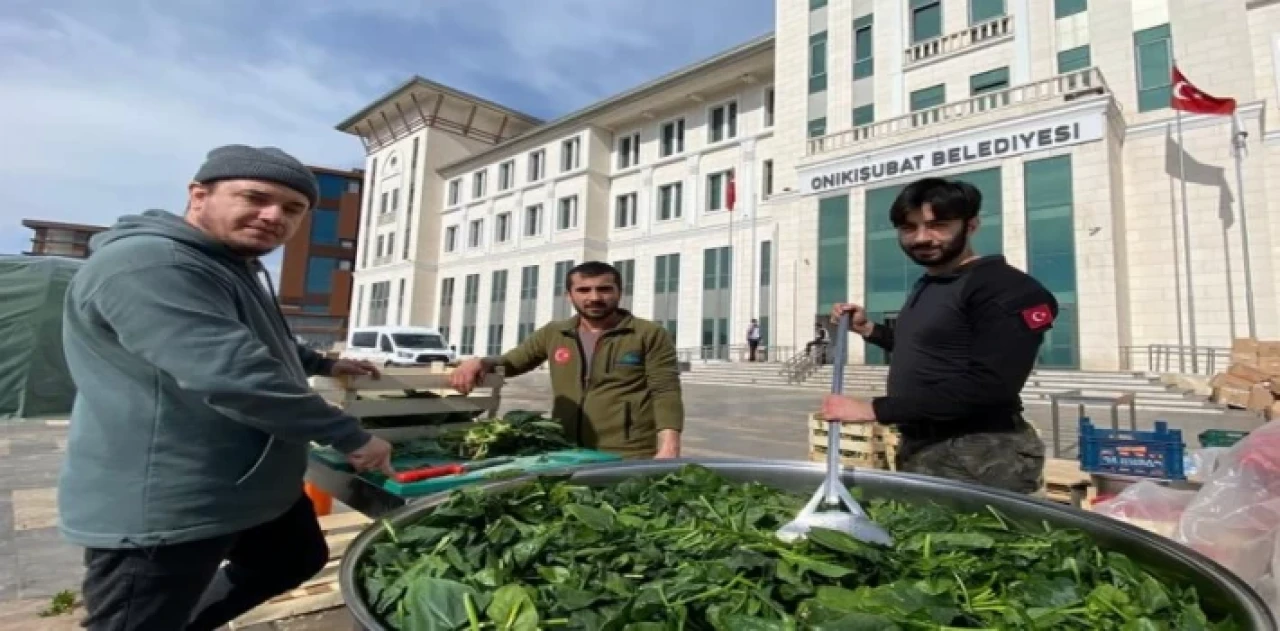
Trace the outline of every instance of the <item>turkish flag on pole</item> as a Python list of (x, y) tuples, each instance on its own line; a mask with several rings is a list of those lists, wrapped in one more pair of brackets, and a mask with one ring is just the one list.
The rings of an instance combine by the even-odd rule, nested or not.
[(726, 201), (727, 209), (730, 211), (734, 210), (736, 199), (736, 183), (734, 174), (729, 174), (726, 189)]
[(1176, 110), (1195, 114), (1218, 115), (1232, 115), (1236, 112), (1237, 103), (1234, 98), (1225, 98), (1212, 96), (1193, 85), (1181, 72), (1175, 64), (1172, 69), (1172, 80), (1171, 107)]

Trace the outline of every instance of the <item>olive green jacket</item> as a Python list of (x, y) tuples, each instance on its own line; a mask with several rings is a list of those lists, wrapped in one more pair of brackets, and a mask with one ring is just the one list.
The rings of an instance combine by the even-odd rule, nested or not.
[(577, 317), (550, 323), (533, 333), (517, 347), (494, 361), (510, 377), (531, 371), (548, 360), (554, 399), (552, 416), (560, 420), (568, 437), (582, 447), (615, 453), (627, 458), (652, 458), (657, 451), (657, 432), (668, 429), (683, 431), (684, 411), (676, 352), (670, 335), (658, 325), (622, 310), (623, 318), (617, 326), (600, 336), (589, 374), (585, 371)]

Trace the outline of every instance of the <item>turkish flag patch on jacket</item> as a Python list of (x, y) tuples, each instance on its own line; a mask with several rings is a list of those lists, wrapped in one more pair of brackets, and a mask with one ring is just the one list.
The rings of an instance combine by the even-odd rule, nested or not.
[(1054, 318), (1052, 311), (1048, 304), (1044, 303), (1025, 309), (1021, 313), (1023, 320), (1030, 330), (1036, 331), (1047, 328), (1052, 325)]

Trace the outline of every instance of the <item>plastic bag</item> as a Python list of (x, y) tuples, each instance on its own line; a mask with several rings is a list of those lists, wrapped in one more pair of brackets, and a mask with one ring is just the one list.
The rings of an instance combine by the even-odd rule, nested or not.
[(1207, 447), (1188, 452), (1184, 459), (1184, 470), (1189, 480), (1202, 481), (1212, 473), (1230, 450), (1230, 447)]
[(1173, 539), (1196, 550), (1220, 563), (1253, 587), (1275, 606), (1277, 596), (1274, 577), (1278, 568), (1277, 533), (1280, 529), (1280, 423), (1270, 423), (1254, 431), (1219, 458), (1213, 471), (1204, 476), (1203, 486), (1185, 507)]
[(1196, 495), (1196, 491), (1172, 489), (1150, 481), (1141, 481), (1126, 488), (1112, 498), (1094, 505), (1093, 512), (1135, 525), (1168, 538), (1174, 538), (1184, 511)]

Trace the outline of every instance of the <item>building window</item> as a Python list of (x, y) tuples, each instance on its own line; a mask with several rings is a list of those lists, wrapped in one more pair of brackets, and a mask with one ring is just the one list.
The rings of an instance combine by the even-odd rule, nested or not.
[(1055, 18), (1061, 19), (1087, 10), (1087, 0), (1054, 0), (1055, 14)]
[(1024, 204), (1026, 217), (1027, 272), (1053, 293), (1059, 304), (1059, 314), (1052, 328), (1046, 334), (1039, 353), (1040, 366), (1074, 369), (1078, 367), (1077, 289), (1072, 181), (1072, 156), (1068, 154), (1024, 163)]
[(337, 269), (344, 271), (353, 271), (353, 261), (345, 259), (339, 259)]
[(709, 142), (713, 143), (735, 138), (737, 137), (737, 123), (738, 109), (736, 101), (714, 107), (710, 110), (709, 119)]
[(326, 294), (331, 293), (334, 273), (337, 269), (338, 260), (330, 257), (311, 256), (308, 261), (306, 276), (306, 294)]
[(711, 174), (707, 176), (707, 203), (706, 208), (707, 212), (711, 212), (723, 210), (727, 209), (728, 188), (733, 180), (734, 170), (730, 169), (725, 171)]
[(828, 0), (809, 0), (810, 10), (815, 10), (821, 8), (826, 7), (828, 3)]
[(482, 245), (483, 219), (476, 219), (469, 222), (468, 247), (472, 249), (478, 248)]
[(399, 188), (391, 190), (391, 204), (390, 211), (393, 212), (397, 211), (399, 207), (400, 196), (399, 193)]
[(1139, 112), (1145, 112), (1170, 107), (1171, 91), (1172, 48), (1170, 26), (1166, 24), (1136, 32), (1134, 36), (1135, 60), (1137, 68), (1138, 100)]
[(658, 220), (663, 221), (677, 219), (682, 216), (683, 187), (681, 182), (674, 182), (659, 187), (658, 192), (659, 204), (658, 213), (659, 213)]
[(674, 344), (677, 339), (679, 313), (680, 309), (679, 298), (680, 270), (680, 254), (659, 255), (655, 257), (654, 312), (654, 321), (666, 329), (671, 336)]
[(480, 274), (470, 274), (465, 277), (463, 312), (463, 323), (459, 355), (475, 355), (475, 339), (480, 279)]
[(546, 155), (545, 150), (537, 150), (529, 154), (528, 159), (528, 180), (530, 183), (540, 181), (545, 175), (545, 161)]
[(502, 353), (506, 309), (507, 285), (508, 274), (507, 270), (498, 270), (493, 272), (492, 278), (490, 308), (489, 313), (490, 314), (487, 339), (487, 356), (496, 357)]
[(809, 44), (809, 78), (808, 89), (810, 94), (821, 92), (827, 90), (827, 31), (810, 35)]
[(874, 104), (867, 104), (853, 109), (853, 126), (856, 127), (873, 123), (875, 119), (875, 113)]
[(403, 324), (403, 315), (405, 302), (406, 284), (406, 279), (400, 279), (398, 284), (397, 305), (397, 311), (395, 323), (399, 325)]
[(386, 214), (389, 210), (389, 192), (383, 191), (381, 195), (380, 202), (379, 215)]
[(934, 109), (946, 103), (945, 83), (912, 92), (910, 96), (910, 108), (912, 112), (922, 112), (912, 115), (912, 123), (917, 126), (937, 122), (941, 119), (941, 110)]
[(455, 278), (443, 278), (441, 285), (440, 302), (439, 313), (437, 317), (437, 325), (441, 335), (447, 342), (449, 335), (452, 316), (452, 308), (454, 300), (455, 282)]
[(563, 173), (578, 168), (580, 161), (580, 152), (581, 140), (577, 136), (566, 140), (561, 143), (561, 158), (560, 171)]
[(472, 199), (479, 199), (485, 196), (486, 190), (486, 180), (487, 173), (484, 171), (480, 171), (473, 174), (473, 186)]
[(629, 194), (618, 195), (615, 200), (615, 228), (627, 228), (635, 226), (638, 222), (637, 193), (627, 193)]
[(497, 215), (495, 219), (495, 243), (503, 243), (509, 241), (511, 234), (511, 212), (504, 212)]
[(339, 246), (344, 249), (355, 249), (355, 241), (350, 239), (339, 239)]
[(386, 249), (385, 256), (389, 258), (393, 255), (395, 248), (395, 233), (391, 233), (387, 235), (387, 245)]
[(918, 43), (935, 38), (940, 37), (942, 33), (942, 5), (941, 0), (911, 0), (912, 43)]
[(808, 121), (807, 132), (809, 138), (816, 138), (826, 135), (826, 118), (822, 117)]
[(524, 236), (529, 237), (535, 237), (541, 235), (543, 206), (540, 204), (530, 206), (525, 209), (524, 228)]
[(347, 183), (346, 193), (356, 194), (360, 193), (361, 188), (362, 184), (359, 180), (349, 180)]
[(971, 96), (977, 96), (986, 93), (1007, 89), (1009, 86), (1009, 71), (1007, 67), (1003, 67), (970, 76), (970, 86)]
[(617, 149), (617, 169), (623, 169), (638, 165), (640, 160), (640, 135), (638, 132), (618, 138)]
[(685, 143), (685, 120), (683, 118), (668, 122), (662, 125), (661, 132), (660, 149), (661, 157), (667, 157), (684, 152)]
[(348, 184), (346, 178), (339, 176), (326, 173), (317, 173), (315, 174), (319, 187), (319, 198), (322, 200), (338, 200), (347, 190)]
[(390, 293), (390, 281), (374, 282), (370, 285), (369, 322), (369, 326), (385, 326), (387, 323)]
[(626, 260), (614, 261), (613, 266), (618, 270), (621, 277), (621, 290), (620, 305), (622, 308), (630, 310), (632, 307), (632, 302), (634, 291), (635, 269), (635, 263), (634, 259)]
[(311, 214), (310, 242), (314, 245), (335, 245), (339, 244), (338, 233), (338, 227), (339, 215), (338, 211), (323, 209), (314, 209)]
[(566, 230), (576, 228), (578, 224), (578, 196), (573, 196), (562, 198), (558, 201), (557, 226), (558, 230)]
[(500, 164), (498, 170), (499, 177), (498, 190), (503, 191), (509, 190), (514, 185), (514, 160), (509, 160)]
[[(839, 195), (818, 200), (818, 224), (816, 256), (817, 270), (817, 302), (814, 314), (830, 313), (834, 303), (847, 301), (848, 291), (849, 249), (849, 195)], [(888, 206), (868, 206), (867, 216), (878, 213), (888, 217)], [(795, 305), (796, 312), (802, 312), (800, 305)]]
[(1061, 51), (1057, 55), (1058, 74), (1065, 74), (1086, 69), (1091, 66), (1091, 57), (1090, 48), (1087, 44), (1079, 47)]
[(516, 343), (521, 343), (536, 330), (536, 320), (539, 274), (539, 266), (526, 266), (521, 269), (520, 301)]
[(853, 25), (854, 35), (854, 57), (853, 76), (854, 80), (872, 76), (874, 72), (873, 27), (873, 14), (868, 14), (855, 20)]
[(555, 273), (553, 279), (555, 286), (552, 295), (554, 300), (553, 313), (553, 320), (562, 320), (569, 317), (571, 306), (564, 294), (567, 293), (567, 277), (569, 272), (575, 265), (574, 260), (566, 260), (555, 263)]
[(447, 252), (452, 252), (456, 250), (457, 242), (457, 226), (449, 226), (445, 228), (444, 243), (444, 250)]
[(764, 127), (769, 128), (774, 126), (775, 101), (775, 91), (772, 86), (764, 91)]
[(762, 198), (766, 198), (773, 194), (773, 160), (763, 160), (762, 167), (761, 186)]
[(377, 260), (383, 256), (385, 241), (385, 236), (379, 235), (377, 238), (376, 245), (375, 262), (376, 264)]
[(762, 241), (760, 245), (759, 296), (758, 315), (761, 337), (761, 345), (766, 348), (770, 345), (771, 333), (771, 319), (769, 315), (772, 311), (773, 299), (772, 276), (772, 241)]
[(997, 18), (1005, 15), (1005, 0), (970, 0), (970, 24), (973, 25)]
[(728, 347), (731, 336), (730, 327), (732, 267), (732, 251), (729, 246), (704, 249), (701, 347), (703, 359), (728, 359)]
[(461, 204), (461, 186), (462, 182), (460, 178), (449, 181), (448, 186), (447, 206), (455, 206)]

